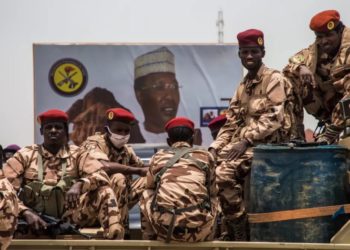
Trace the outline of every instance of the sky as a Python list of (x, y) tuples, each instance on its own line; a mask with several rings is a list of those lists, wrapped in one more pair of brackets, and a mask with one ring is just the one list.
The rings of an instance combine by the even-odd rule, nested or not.
[[(266, 53), (264, 61), (267, 66), (281, 70), (287, 63), (289, 57), (314, 41), (314, 34), (308, 27), (310, 18), (319, 11), (330, 9), (337, 9), (340, 13), (344, 25), (350, 24), (350, 14), (345, 11), (350, 9), (350, 0), (247, 0), (243, 1), (229, 0), (120, 0), (0, 0), (0, 70), (2, 78), (0, 84), (1, 125), (0, 142), (3, 146), (14, 143), (23, 146), (34, 143), (34, 133), (33, 58), (33, 43), (40, 43), (135, 43), (139, 44), (150, 43), (216, 43), (218, 35), (216, 23), (219, 11), (223, 10), (224, 22), (224, 42), (228, 43), (237, 42), (236, 33), (251, 28), (261, 29), (265, 33)], [(306, 117), (306, 124), (313, 128), (315, 121), (310, 117)]]

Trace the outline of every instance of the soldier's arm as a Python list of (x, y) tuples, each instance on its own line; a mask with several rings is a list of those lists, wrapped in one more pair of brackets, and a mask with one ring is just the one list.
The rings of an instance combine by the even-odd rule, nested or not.
[(101, 186), (109, 185), (109, 179), (107, 174), (102, 170), (103, 164), (88, 152), (80, 149), (76, 157), (76, 163), (78, 167), (79, 175), (79, 181), (83, 182), (82, 188), (81, 192), (83, 193), (94, 190)]
[(125, 165), (114, 162), (107, 161), (103, 160), (100, 160), (103, 166), (102, 168), (109, 176), (113, 174), (120, 173), (126, 175), (131, 175), (135, 174), (136, 175), (145, 176), (147, 172), (148, 168), (147, 167), (143, 168), (136, 167), (130, 166)]
[(239, 109), (238, 91), (236, 91), (236, 92), (230, 103), (228, 111), (226, 115), (227, 119), (226, 123), (222, 127), (219, 132), (215, 141), (211, 144), (209, 148), (212, 153), (212, 149), (216, 152), (218, 151), (230, 142), (231, 139), (235, 130), (239, 127), (240, 123), (242, 122), (239, 116)]
[[(4, 175), (9, 181), (17, 193), (19, 192), (22, 186), (23, 182), (22, 180), (23, 180), (24, 167), (25, 165), (30, 163), (26, 163), (27, 157), (23, 156), (22, 153), (23, 150), (20, 150), (4, 164), (3, 169), (3, 173)], [(19, 198), (18, 200), (18, 204), (19, 214), (21, 214), (25, 211), (29, 209), (29, 208), (25, 206), (23, 202)]]
[(306, 58), (309, 53), (310, 48), (306, 49), (304, 49), (300, 51), (291, 57), (289, 59), (288, 63), (283, 70), (283, 74), (284, 74), (288, 77), (295, 77), (299, 78), (299, 71), (301, 66), (306, 66)]
[(257, 113), (261, 114), (259, 118), (253, 121), (242, 129), (241, 134), (241, 138), (246, 138), (252, 145), (256, 141), (262, 140), (274, 132), (281, 127), (284, 121), (285, 112), (284, 107), (287, 96), (285, 90), (285, 86), (286, 82), (285, 78), (278, 73), (274, 73), (267, 87), (266, 94), (266, 101), (264, 106), (257, 110)]

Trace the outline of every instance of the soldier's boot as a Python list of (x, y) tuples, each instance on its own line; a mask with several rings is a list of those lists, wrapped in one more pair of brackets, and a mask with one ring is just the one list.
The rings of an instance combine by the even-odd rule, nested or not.
[[(231, 238), (233, 238), (234, 241), (247, 241), (249, 240), (248, 223), (247, 216), (245, 215), (243, 215), (238, 218), (227, 222), (228, 226), (228, 231)], [(231, 236), (232, 234), (233, 236), (233, 237)]]

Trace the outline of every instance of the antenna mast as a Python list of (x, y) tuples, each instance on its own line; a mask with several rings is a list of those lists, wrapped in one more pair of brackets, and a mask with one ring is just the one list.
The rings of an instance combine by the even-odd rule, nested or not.
[(216, 25), (218, 28), (218, 43), (220, 44), (224, 43), (224, 27), (223, 12), (221, 9), (218, 13), (218, 19), (216, 23)]

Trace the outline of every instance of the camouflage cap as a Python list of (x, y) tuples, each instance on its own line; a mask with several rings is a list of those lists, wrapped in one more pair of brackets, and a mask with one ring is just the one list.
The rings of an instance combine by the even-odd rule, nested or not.
[(165, 47), (161, 47), (161, 48), (151, 51), (136, 58), (134, 62), (134, 78), (135, 80), (139, 78), (147, 75), (153, 73), (163, 73), (167, 72), (175, 74), (175, 68), (174, 55), (170, 50)]

